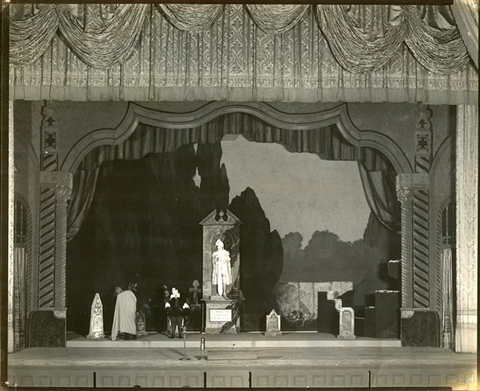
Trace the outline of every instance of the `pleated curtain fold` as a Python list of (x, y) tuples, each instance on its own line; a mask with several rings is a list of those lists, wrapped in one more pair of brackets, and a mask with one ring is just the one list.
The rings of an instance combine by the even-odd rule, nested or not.
[(12, 99), (103, 100), (203, 100), (226, 99), (230, 100), (337, 101), (419, 101), (452, 104), (476, 99), (478, 88), (478, 71), (469, 55), (471, 46), (461, 35), (449, 6), (296, 5), (133, 4), (81, 5), (51, 4), (11, 5), (10, 60), (12, 67), (10, 73)]

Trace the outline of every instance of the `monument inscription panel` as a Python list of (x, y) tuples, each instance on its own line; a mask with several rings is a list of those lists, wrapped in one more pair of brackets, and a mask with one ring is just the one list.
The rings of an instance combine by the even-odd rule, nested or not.
[(229, 309), (210, 309), (209, 314), (209, 321), (212, 322), (228, 322), (232, 321), (232, 311)]

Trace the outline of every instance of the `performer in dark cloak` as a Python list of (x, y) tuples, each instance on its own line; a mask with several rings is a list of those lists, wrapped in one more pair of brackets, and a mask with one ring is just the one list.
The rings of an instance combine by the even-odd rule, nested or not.
[(172, 292), (170, 296), (170, 300), (165, 304), (165, 306), (169, 320), (170, 328), (170, 333), (169, 338), (175, 338), (176, 329), (178, 328), (178, 337), (181, 338), (183, 337), (183, 333), (182, 329), (186, 326), (190, 312), (190, 307), (182, 297), (177, 289), (172, 287)]

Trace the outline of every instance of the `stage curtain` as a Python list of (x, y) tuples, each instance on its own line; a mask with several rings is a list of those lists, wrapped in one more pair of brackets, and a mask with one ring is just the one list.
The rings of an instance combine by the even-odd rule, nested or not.
[(479, 64), (479, 19), (478, 0), (455, 0), (451, 8), (457, 25), (462, 37), (471, 57), (478, 68)]
[(401, 46), (406, 36), (406, 23), (405, 16), (400, 6), (386, 6), (380, 7), (361, 5), (324, 5), (318, 5), (317, 10), (318, 20), (323, 32), (326, 36), (337, 61), (346, 69), (352, 69), (359, 73), (372, 71), (384, 66)]
[(279, 4), (274, 6), (270, 5), (252, 4), (248, 4), (245, 6), (256, 25), (262, 30), (267, 32), (282, 33), (294, 27), (300, 20), (308, 9), (308, 5), (283, 5)]
[(387, 159), (379, 152), (373, 149), (356, 147), (346, 141), (336, 126), (325, 127), (320, 129), (292, 130), (276, 128), (250, 115), (241, 113), (235, 113), (220, 116), (199, 127), (187, 129), (172, 129), (156, 127), (140, 124), (132, 135), (120, 145), (105, 145), (95, 148), (85, 157), (74, 176), (73, 193), (68, 212), (68, 240), (72, 239), (79, 229), (88, 212), (94, 192), (98, 169), (103, 162), (121, 159), (130, 160), (143, 158), (148, 155), (174, 151), (181, 146), (190, 143), (208, 144), (220, 142), (225, 133), (242, 134), (248, 139), (264, 143), (279, 143), (292, 152), (299, 152), (315, 153), (325, 160), (358, 161), (365, 173), (361, 176), (366, 196), (372, 210), (389, 229), (395, 229), (399, 216), (399, 209), (395, 209), (396, 199), (394, 188), (392, 193), (388, 179), (396, 174)]
[(46, 51), (53, 37), (57, 30), (74, 54), (83, 62), (89, 66), (96, 68), (107, 68), (118, 62), (123, 62), (130, 56), (137, 42), (145, 20), (145, 13), (148, 7), (144, 4), (124, 4), (118, 6), (110, 18), (103, 18), (101, 24), (97, 23), (86, 24), (84, 19), (77, 16), (68, 5), (46, 5), (39, 7), (38, 12), (27, 18), (23, 13), (22, 18), (12, 20), (10, 34), (11, 38), (10, 59), (11, 65), (20, 66), (36, 60)]
[(164, 100), (176, 101), (195, 100), (335, 102), (339, 101), (404, 102), (422, 102), (436, 104), (477, 104), (478, 71), (468, 57), (468, 53), (455, 25), (449, 7), (385, 6), (225, 5), (149, 5), (141, 4), (101, 5), (27, 5), (11, 4), (10, 99), (46, 100), (129, 100), (133, 101)]
[(157, 4), (156, 7), (163, 12), (167, 19), (178, 29), (195, 33), (199, 33), (205, 30), (213, 24), (220, 15), (223, 9), (223, 5), (211, 4)]
[(382, 225), (389, 230), (395, 232), (400, 230), (400, 206), (396, 194), (396, 173), (393, 169), (381, 171), (367, 170), (363, 164), (359, 161), (359, 171), (367, 202), (373, 214)]
[(468, 60), (468, 54), (448, 8), (435, 6), (409, 7), (402, 6), (340, 5), (318, 5), (316, 9), (320, 25), (329, 42), (336, 59), (345, 69), (357, 72), (370, 72), (385, 65), (405, 41), (415, 57), (424, 67), (433, 72), (441, 74), (449, 74), (457, 72), (464, 67)]
[(74, 177), (74, 185), (73, 187), (71, 201), (68, 206), (68, 213), (67, 220), (68, 224), (67, 233), (67, 240), (71, 239), (76, 235), (83, 223), (83, 222), (87, 215), (95, 193), (96, 185), (99, 171), (99, 167), (90, 170), (80, 169), (76, 170)]

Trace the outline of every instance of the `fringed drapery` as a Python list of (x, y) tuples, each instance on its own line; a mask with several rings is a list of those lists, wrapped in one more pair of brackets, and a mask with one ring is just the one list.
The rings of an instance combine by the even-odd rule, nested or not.
[[(331, 6), (317, 6), (317, 13), (319, 20), (319, 24), (325, 26), (323, 30), (337, 61), (341, 64), (344, 69), (350, 69), (358, 73), (369, 72), (384, 66), (401, 46), (405, 38), (406, 26), (405, 16), (402, 12), (401, 7), (397, 6), (378, 8), (378, 12), (374, 11), (373, 7), (366, 7), (363, 13), (358, 6)], [(368, 26), (367, 22), (371, 22), (371, 27)]]
[(465, 66), (468, 61), (468, 54), (454, 23), (448, 19), (445, 8), (424, 6), (421, 10), (413, 6), (406, 7), (396, 6), (383, 7), (361, 6), (368, 12), (364, 12), (357, 6), (329, 5), (317, 5), (317, 13), (320, 25), (325, 26), (322, 30), (327, 37), (336, 59), (345, 69), (357, 72), (370, 72), (385, 65), (395, 52), (399, 49), (404, 41), (417, 59), (426, 69), (439, 74), (449, 74), (457, 72)]
[(257, 26), (265, 32), (282, 33), (294, 27), (300, 20), (308, 9), (308, 5), (276, 5), (272, 7), (271, 5), (251, 4), (247, 4), (246, 8)]
[(457, 25), (462, 37), (471, 57), (478, 68), (479, 64), (479, 17), (478, 0), (455, 0), (451, 8)]
[(130, 56), (137, 42), (144, 23), (147, 6), (143, 4), (136, 5), (126, 4), (116, 8), (114, 15), (99, 26), (93, 26), (89, 29), (72, 11), (68, 6), (62, 5), (43, 6), (39, 8), (39, 12), (27, 17), (23, 16), (17, 20), (13, 19), (10, 32), (10, 63), (14, 66), (22, 66), (36, 60), (42, 56), (47, 49), (57, 31), (63, 37), (74, 54), (83, 62), (92, 67), (107, 68), (118, 62), (123, 62)]
[(162, 11), (170, 22), (178, 29), (195, 33), (199, 33), (211, 26), (220, 15), (224, 5), (208, 4), (157, 4), (158, 9)]
[(248, 5), (92, 5), (79, 6), (55, 5), (12, 5), (10, 54), (11, 58), (10, 82), (11, 99), (94, 100), (166, 100), (295, 101), (306, 102), (321, 101), (424, 102), (442, 104), (477, 103), (478, 72), (469, 60), (467, 51), (453, 21), (449, 7), (383, 6), (316, 6), (292, 5), (286, 6)]
[(218, 143), (226, 133), (243, 134), (246, 138), (263, 143), (279, 143), (292, 152), (316, 153), (324, 160), (351, 161), (358, 161), (364, 171), (361, 178), (364, 183), (365, 193), (373, 212), (390, 229), (395, 229), (399, 218), (398, 209), (395, 209), (396, 198), (395, 191), (391, 192), (385, 179), (396, 175), (389, 161), (379, 152), (370, 148), (359, 148), (347, 142), (335, 125), (317, 129), (293, 130), (276, 128), (248, 114), (235, 113), (220, 116), (201, 126), (184, 129), (173, 129), (156, 127), (140, 124), (129, 138), (117, 145), (103, 145), (92, 150), (84, 159), (74, 175), (73, 192), (68, 213), (68, 240), (72, 239), (78, 231), (88, 212), (94, 193), (98, 170), (102, 163), (119, 159), (132, 160), (141, 159), (150, 154), (158, 154), (173, 151), (184, 145), (193, 143), (206, 144)]
[(465, 65), (469, 58), (468, 53), (464, 45), (460, 35), (455, 25), (447, 19), (451, 15), (439, 12), (443, 8), (437, 7), (424, 7), (421, 13), (416, 7), (410, 7), (405, 10), (408, 14), (408, 28), (409, 34), (406, 35), (405, 42), (416, 58), (424, 67), (435, 73), (444, 74), (448, 74), (455, 73)]

